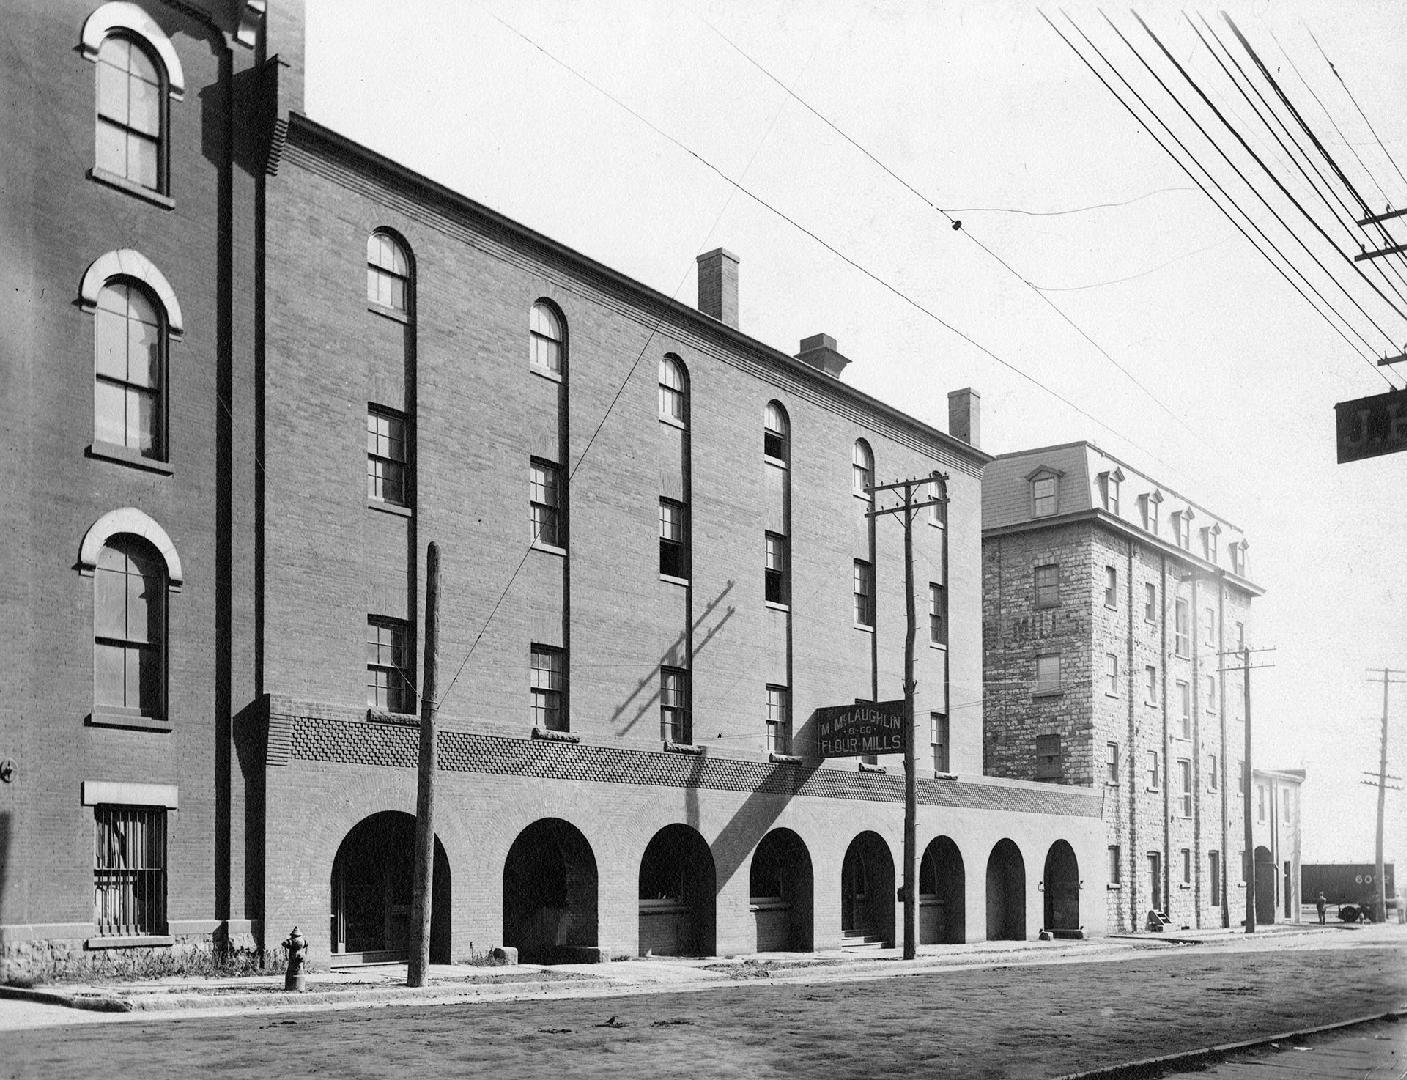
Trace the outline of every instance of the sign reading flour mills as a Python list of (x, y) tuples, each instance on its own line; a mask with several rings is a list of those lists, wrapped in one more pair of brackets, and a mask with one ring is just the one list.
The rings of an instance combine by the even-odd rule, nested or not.
[(905, 701), (901, 700), (880, 702), (862, 701), (851, 705), (824, 707), (816, 711), (818, 749), (821, 757), (837, 757), (902, 753), (904, 748), (904, 727)]

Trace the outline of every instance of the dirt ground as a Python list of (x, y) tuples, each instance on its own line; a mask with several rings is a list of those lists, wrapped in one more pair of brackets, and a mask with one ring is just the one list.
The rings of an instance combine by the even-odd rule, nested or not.
[(15, 1031), (0, 1036), (0, 1077), (226, 1078), (319, 1077), (434, 1080), (443, 1077), (541, 1078), (700, 1077), (792, 1078), (903, 1077), (1023, 1078), (1050, 1076), (1346, 1019), (1407, 1004), (1407, 957), (1401, 947), (1376, 946), (1349, 950), (1221, 951), (1199, 947), (1145, 952), (1120, 961), (929, 973), (866, 982), (768, 983), (689, 993), (448, 1006), (367, 1008), (326, 1013), (256, 1014)]

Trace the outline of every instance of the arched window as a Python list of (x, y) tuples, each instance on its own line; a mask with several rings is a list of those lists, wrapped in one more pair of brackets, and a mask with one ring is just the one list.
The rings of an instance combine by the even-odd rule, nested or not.
[(410, 259), (404, 244), (383, 229), (370, 234), (367, 244), (367, 296), (368, 302), (404, 315), (409, 315), (411, 273)]
[(789, 460), (789, 423), (785, 411), (777, 401), (770, 401), (764, 410), (764, 456), (775, 464), (786, 465)]
[(140, 538), (126, 533), (111, 535), (98, 552), (94, 569), (94, 718), (100, 720), (102, 713), (161, 722), (166, 719), (166, 564), (160, 551)]
[(658, 399), (659, 419), (687, 428), (688, 424), (687, 395), (687, 381), (682, 363), (673, 355), (666, 355), (660, 360), (658, 379)]
[(101, 5), (85, 20), (80, 41), (82, 54), (96, 65), (94, 178), (123, 187), (132, 187), (165, 195), (169, 186), (169, 99), (180, 99), (184, 90), (184, 79), (178, 55), (161, 27), (133, 2), (112, 2)]
[(164, 404), (165, 360), (167, 331), (165, 315), (155, 297), (145, 287), (130, 279), (114, 278), (102, 287), (96, 297), (95, 332), (94, 441), (127, 449), (147, 458), (165, 460)]
[(540, 301), (533, 305), (530, 312), (530, 366), (538, 371), (560, 376), (563, 370), (563, 346), (564, 338), (562, 320), (550, 305)]
[(852, 456), (853, 494), (867, 499), (872, 497), (870, 489), (874, 486), (874, 464), (872, 452), (867, 442), (862, 438), (855, 442)]

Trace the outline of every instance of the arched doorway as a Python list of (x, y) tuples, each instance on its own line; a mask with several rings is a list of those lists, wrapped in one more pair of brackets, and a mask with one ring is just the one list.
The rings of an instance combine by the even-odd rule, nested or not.
[(895, 938), (895, 869), (888, 845), (877, 833), (866, 831), (855, 837), (847, 849), (842, 868), (841, 897), (842, 935), (846, 944), (880, 944), (892, 948)]
[[(331, 952), (340, 963), (381, 962), (407, 959), (412, 896), (415, 819), (412, 815), (394, 810), (370, 815), (347, 833), (334, 859), (331, 877)], [(450, 963), (450, 868), (440, 841), (436, 837), (431, 902), (430, 960), (434, 963)]]
[(798, 835), (789, 829), (779, 828), (768, 833), (755, 850), (751, 860), (749, 895), (756, 928), (756, 951), (789, 951), (810, 952), (813, 947), (812, 913), (813, 905), (813, 874), (811, 860), (805, 844)]
[(695, 829), (675, 823), (659, 830), (651, 840), (641, 861), (639, 884), (639, 947), (641, 954), (706, 956), (715, 953), (715, 918), (716, 874), (714, 860), (707, 844)]
[(965, 867), (960, 851), (954, 841), (946, 836), (939, 836), (928, 845), (923, 854), (919, 870), (919, 940), (921, 944), (944, 943), (961, 943), (965, 941)]
[(989, 857), (986, 872), (987, 940), (1026, 940), (1025, 870), (1023, 858), (1017, 845), (1005, 837), (995, 845)]
[(597, 909), (598, 881), (596, 863), (589, 843), (576, 827), (561, 819), (542, 819), (525, 828), (514, 841), (505, 862), (503, 878), (503, 944), (518, 948), (520, 960), (538, 963), (562, 962), (582, 959), (580, 949), (597, 946)]
[(1273, 856), (1266, 846), (1257, 846), (1254, 851), (1255, 867), (1255, 899), (1256, 921), (1260, 924), (1269, 924), (1275, 922), (1276, 910), (1276, 887), (1277, 870)]
[(1062, 839), (1053, 843), (1046, 857), (1043, 878), (1044, 899), (1043, 927), (1059, 936), (1062, 932), (1077, 931), (1081, 928), (1079, 904), (1080, 880), (1077, 859), (1070, 844)]

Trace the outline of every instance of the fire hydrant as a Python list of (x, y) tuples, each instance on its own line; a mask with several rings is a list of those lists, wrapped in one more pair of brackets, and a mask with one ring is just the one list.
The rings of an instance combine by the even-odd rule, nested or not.
[(288, 938), (282, 943), (288, 954), (288, 964), (285, 979), (285, 991), (303, 992), (306, 988), (306, 975), (303, 969), (306, 961), (308, 943), (295, 925)]

